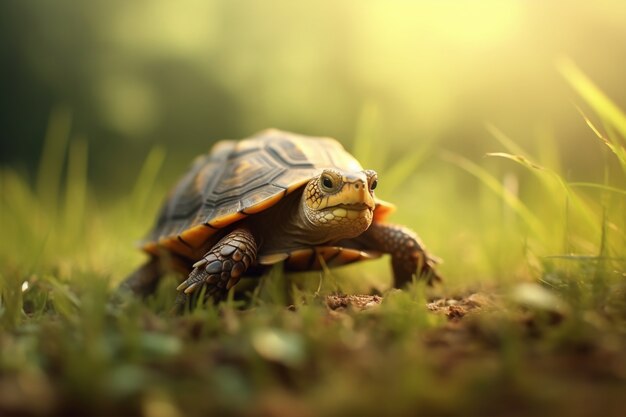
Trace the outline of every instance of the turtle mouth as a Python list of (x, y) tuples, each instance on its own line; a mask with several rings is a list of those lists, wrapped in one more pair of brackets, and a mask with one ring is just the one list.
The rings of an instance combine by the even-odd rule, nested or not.
[(366, 204), (364, 203), (355, 203), (353, 204), (339, 204), (331, 208), (341, 208), (347, 210), (358, 211), (362, 211), (368, 209), (368, 210), (372, 210), (373, 209)]

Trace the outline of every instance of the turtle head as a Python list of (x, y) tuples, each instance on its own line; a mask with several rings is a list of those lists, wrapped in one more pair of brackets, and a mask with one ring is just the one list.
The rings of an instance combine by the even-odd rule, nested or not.
[(364, 232), (371, 224), (375, 207), (374, 193), (377, 183), (377, 173), (372, 170), (353, 172), (344, 171), (334, 168), (323, 170), (320, 174), (309, 181), (304, 190), (301, 206), (303, 212), (310, 227), (324, 234), (331, 240), (355, 237)]

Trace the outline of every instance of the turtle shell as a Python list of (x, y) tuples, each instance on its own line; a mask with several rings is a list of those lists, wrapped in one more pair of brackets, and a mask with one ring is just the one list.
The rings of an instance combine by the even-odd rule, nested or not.
[[(277, 204), (287, 195), (302, 187), (324, 169), (333, 167), (349, 171), (359, 171), (364, 170), (357, 160), (345, 150), (339, 142), (330, 138), (316, 138), (270, 129), (240, 141), (228, 140), (217, 142), (208, 154), (197, 157), (188, 172), (172, 190), (161, 209), (156, 225), (143, 244), (143, 250), (156, 255), (164, 249), (189, 258), (197, 257), (197, 250), (203, 247), (210, 238), (220, 230), (248, 216), (252, 216)], [(394, 208), (391, 204), (378, 200), (373, 221), (380, 221)]]

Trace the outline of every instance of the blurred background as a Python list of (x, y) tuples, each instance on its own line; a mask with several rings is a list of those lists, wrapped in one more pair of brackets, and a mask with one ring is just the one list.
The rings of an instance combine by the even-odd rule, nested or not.
[[(0, 164), (35, 182), (40, 171), (46, 138), (53, 131), (67, 131), (68, 142), (78, 142), (89, 160), (85, 167), (88, 191), (100, 208), (125, 199), (133, 191), (147, 156), (156, 149), (165, 157), (156, 180), (158, 201), (197, 154), (208, 150), (214, 141), (224, 138), (242, 138), (268, 127), (337, 138), (369, 167), (394, 174), (395, 182), (385, 185), (385, 175), (381, 175), (380, 195), (400, 205), (397, 219), (419, 230), (432, 249), (446, 258), (450, 269), (481, 275), (481, 268), (462, 263), (479, 256), (473, 246), (488, 239), (496, 250), (502, 237), (492, 226), (493, 236), (479, 232), (496, 220), (486, 205), (500, 208), (497, 198), (485, 204), (479, 182), (440, 156), (446, 150), (487, 167), (518, 193), (534, 193), (514, 163), (485, 161), (484, 153), (503, 149), (486, 127), (492, 125), (560, 171), (567, 180), (604, 181), (607, 176), (607, 155), (576, 109), (579, 100), (557, 69), (559, 61), (568, 57), (621, 107), (626, 107), (626, 1), (602, 0), (592, 2), (500, 0), (466, 1), (271, 1), (89, 1), (26, 1), (0, 3), (0, 83)], [(147, 205), (138, 227), (127, 234), (138, 238), (150, 226), (157, 206)], [(403, 169), (394, 169), (398, 160), (404, 160)]]
[(350, 146), (364, 106), (371, 106), (380, 120), (373, 140), (382, 141), (398, 154), (408, 143), (436, 141), (443, 147), (478, 156), (494, 148), (485, 135), (484, 121), (492, 122), (520, 142), (528, 141), (538, 129), (548, 129), (566, 144), (563, 156), (581, 168), (592, 168), (584, 133), (569, 90), (555, 69), (555, 59), (567, 54), (618, 103), (626, 104), (626, 90), (623, 69), (626, 65), (626, 4), (621, 0), (588, 2), (490, 1), (317, 1), (313, 2), (185, 1), (99, 1), (83, 3), (61, 0), (53, 2), (31, 1), (1, 3), (2, 94), (0, 98), (1, 162), (33, 169), (38, 162), (52, 108), (65, 105), (73, 114), (74, 134), (86, 136), (91, 150), (90, 179), (115, 187), (139, 170), (139, 162), (156, 143), (168, 149), (168, 160), (177, 170), (219, 138), (240, 138), (270, 126), (309, 134), (335, 136)]

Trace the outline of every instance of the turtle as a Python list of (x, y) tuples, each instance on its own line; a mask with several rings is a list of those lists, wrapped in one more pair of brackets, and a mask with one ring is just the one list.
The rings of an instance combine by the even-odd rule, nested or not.
[(435, 267), (439, 260), (428, 252), (419, 237), (408, 228), (384, 221), (396, 207), (374, 196), (378, 181), (377, 173), (362, 166), (337, 140), (325, 137), (311, 137), (270, 128), (243, 140), (223, 140), (216, 143), (209, 152), (196, 158), (188, 171), (172, 189), (162, 206), (155, 225), (140, 245), (150, 258), (122, 283), (122, 287), (144, 297), (154, 292), (161, 277), (170, 270), (182, 271), (184, 279), (177, 288), (179, 303), (184, 303), (204, 287), (204, 296), (217, 302), (222, 299), (244, 274), (257, 275), (272, 265), (282, 262), (286, 271), (319, 270), (390, 254), (395, 287), (402, 288), (414, 278), (425, 276), (429, 284), (442, 280)]

